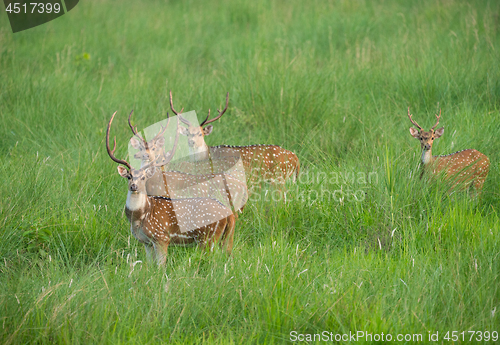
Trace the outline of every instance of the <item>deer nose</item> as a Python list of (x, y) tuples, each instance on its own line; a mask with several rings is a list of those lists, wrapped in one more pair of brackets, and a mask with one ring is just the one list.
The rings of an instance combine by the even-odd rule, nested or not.
[(430, 150), (431, 147), (430, 144), (429, 145), (428, 143), (424, 145), (424, 149), (426, 150)]
[(134, 183), (130, 185), (130, 191), (137, 191), (138, 189), (137, 184)]

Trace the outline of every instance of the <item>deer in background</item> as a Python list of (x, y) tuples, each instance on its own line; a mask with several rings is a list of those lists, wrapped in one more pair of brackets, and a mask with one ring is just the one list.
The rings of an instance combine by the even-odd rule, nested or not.
[(244, 168), (247, 176), (247, 180), (250, 185), (260, 181), (264, 181), (277, 182), (283, 185), (287, 178), (292, 177), (294, 181), (297, 177), (300, 169), (300, 164), (297, 156), (292, 152), (275, 145), (230, 146), (226, 145), (215, 146), (209, 147), (205, 142), (204, 137), (212, 133), (213, 127), (211, 123), (221, 118), (228, 108), (229, 92), (226, 96), (226, 103), (225, 107), (222, 111), (218, 110), (218, 116), (210, 120), (210, 109), (205, 120), (198, 126), (191, 123), (180, 115), (182, 111), (179, 113), (174, 109), (172, 97), (172, 93), (170, 90), (170, 103), (171, 109), (188, 128), (181, 129), (181, 134), (188, 137), (188, 144), (192, 153), (199, 159), (206, 159), (209, 155), (213, 157), (220, 157), (235, 151), (240, 153)]
[[(118, 159), (114, 155), (116, 148), (116, 137), (114, 141), (114, 146), (111, 151), (109, 142), (110, 128), (116, 111), (109, 121), (106, 134), (106, 147), (108, 154), (112, 160), (119, 164), (117, 173), (128, 180), (128, 191), (125, 211), (131, 226), (131, 231), (135, 238), (144, 244), (149, 259), (154, 251), (156, 262), (162, 266), (165, 262), (168, 245), (187, 245), (197, 243), (201, 248), (208, 247), (212, 249), (217, 241), (221, 246), (225, 247), (227, 252), (231, 254), (235, 225), (235, 217), (231, 210), (216, 200), (208, 198), (173, 199), (166, 197), (148, 196), (146, 192), (146, 183), (155, 173), (160, 164), (168, 163), (163, 160), (150, 162), (144, 165), (138, 170), (134, 169), (127, 161)], [(173, 157), (179, 137), (177, 132), (174, 146), (168, 154), (169, 160)], [(215, 214), (220, 219), (207, 225), (197, 226), (201, 224), (206, 224), (206, 220), (212, 218)], [(183, 232), (181, 225), (189, 230)]]
[(425, 174), (439, 175), (441, 172), (447, 180), (452, 180), (452, 189), (459, 185), (466, 187), (473, 185), (479, 195), (489, 171), (489, 160), (487, 156), (474, 149), (467, 149), (446, 155), (438, 156), (432, 156), (431, 150), (434, 140), (442, 136), (444, 132), (444, 127), (435, 129), (439, 123), (441, 115), (441, 109), (439, 115), (435, 115), (437, 119), (436, 124), (428, 131), (424, 131), (412, 118), (408, 107), (408, 116), (412, 124), (416, 126), (418, 130), (412, 127), (409, 129), (412, 136), (420, 141), (423, 152), (421, 158), (422, 169), (421, 178)]

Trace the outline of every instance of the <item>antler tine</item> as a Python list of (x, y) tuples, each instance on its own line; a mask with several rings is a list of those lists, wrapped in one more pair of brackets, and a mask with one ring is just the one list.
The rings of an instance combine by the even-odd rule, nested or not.
[(110, 128), (115, 115), (116, 115), (117, 111), (115, 111), (115, 112), (112, 116), (108, 124), (106, 135), (106, 146), (108, 154), (112, 160), (118, 163), (126, 166), (129, 170), (132, 169), (131, 165), (127, 162), (124, 160), (117, 159), (114, 155), (114, 153), (116, 149), (116, 137), (114, 137), (114, 146), (113, 150), (110, 149), (109, 140)]
[(207, 119), (208, 120), (210, 116), (210, 111), (211, 111), (209, 108), (208, 113), (208, 114), (204, 121), (199, 125), (202, 126), (207, 123)]
[(178, 115), (178, 112), (174, 109), (172, 97), (172, 92), (170, 89), (170, 105), (171, 109), (175, 115)]
[(439, 123), (439, 122), (441, 115), (441, 110), (440, 108), (439, 115), (436, 114), (435, 117), (436, 115), (437, 121), (436, 123), (432, 128), (433, 131), (435, 128)]
[(165, 132), (169, 124), (170, 120), (169, 114), (167, 111), (167, 122), (165, 126), (166, 127), (161, 126), (161, 129), (160, 132), (152, 139), (155, 140), (162, 136)]
[(200, 126), (203, 126), (213, 122), (219, 119), (226, 111), (228, 107), (229, 96), (229, 92), (227, 92), (226, 99), (226, 104), (224, 110), (221, 112), (219, 109), (219, 114), (218, 116), (214, 118), (209, 120), (210, 112), (209, 110), (209, 113), (206, 119), (202, 122)]
[(422, 127), (415, 122), (412, 118), (412, 115), (410, 113), (410, 107), (408, 107), (408, 116), (410, 120), (412, 123), (413, 124), (420, 130), (422, 130)]

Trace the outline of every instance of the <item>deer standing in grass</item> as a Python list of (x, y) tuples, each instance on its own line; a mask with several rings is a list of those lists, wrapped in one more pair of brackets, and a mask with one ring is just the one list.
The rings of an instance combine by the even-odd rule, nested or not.
[[(170, 197), (168, 186), (175, 185), (174, 191), (185, 191), (184, 195), (189, 195), (193, 197), (199, 197), (216, 196), (226, 198), (235, 210), (242, 211), (243, 208), (248, 198), (248, 192), (245, 182), (227, 172), (221, 173), (207, 173), (206, 169), (202, 169), (204, 173), (191, 169), (195, 174), (176, 171), (165, 171), (165, 167), (173, 158), (173, 151), (165, 152), (164, 146), (166, 141), (163, 136), (170, 121), (167, 112), (167, 123), (153, 139), (147, 141), (140, 136), (136, 128), (131, 123), (131, 112), (128, 119), (129, 126), (134, 135), (130, 141), (133, 148), (139, 151), (134, 154), (134, 158), (141, 160), (141, 168), (148, 164), (155, 162), (160, 167), (152, 178), (148, 179), (146, 185), (147, 194)], [(232, 161), (228, 160), (225, 165), (230, 165)]]
[(222, 111), (218, 110), (218, 116), (210, 120), (210, 109), (205, 120), (198, 126), (191, 123), (180, 115), (174, 108), (172, 98), (172, 93), (170, 90), (170, 103), (171, 109), (188, 128), (181, 128), (181, 134), (188, 137), (188, 144), (192, 154), (199, 159), (205, 159), (209, 156), (216, 157), (220, 157), (233, 152), (239, 152), (241, 157), (249, 185), (262, 181), (278, 182), (283, 185), (287, 178), (292, 177), (294, 181), (297, 177), (300, 169), (300, 164), (297, 156), (292, 152), (275, 145), (228, 146), (228, 145), (213, 146), (209, 147), (205, 142), (204, 137), (212, 133), (213, 127), (211, 123), (221, 118), (228, 108), (229, 92), (226, 96), (226, 103), (225, 107)]
[[(152, 177), (158, 167), (166, 162), (162, 160), (150, 162), (144, 165), (138, 170), (134, 169), (127, 161), (118, 159), (114, 155), (116, 148), (116, 137), (114, 141), (114, 146), (111, 151), (109, 140), (110, 128), (116, 111), (109, 121), (106, 134), (106, 148), (111, 159), (119, 164), (117, 173), (128, 180), (128, 191), (125, 211), (131, 225), (131, 231), (135, 238), (144, 244), (149, 259), (154, 251), (156, 262), (162, 266), (165, 262), (168, 245), (187, 245), (197, 243), (201, 248), (208, 247), (212, 249), (217, 241), (225, 247), (227, 252), (231, 254), (235, 225), (235, 217), (231, 210), (216, 200), (208, 198), (173, 199), (166, 197), (148, 196), (146, 192), (146, 181)], [(177, 144), (179, 135), (177, 134), (174, 146), (168, 154), (169, 160), (173, 157)], [(207, 219), (214, 219), (214, 217), (218, 220), (207, 225), (198, 225), (205, 224)]]
[(410, 126), (410, 134), (415, 138), (420, 140), (422, 150), (423, 150), (421, 158), (422, 169), (421, 178), (425, 174), (437, 175), (443, 173), (445, 178), (452, 181), (452, 189), (458, 186), (465, 188), (473, 184), (477, 194), (480, 194), (485, 180), (489, 171), (489, 160), (487, 156), (474, 149), (468, 149), (456, 152), (451, 154), (439, 156), (432, 156), (431, 150), (434, 140), (442, 136), (444, 132), (444, 127), (435, 129), (439, 123), (441, 115), (441, 111), (436, 116), (437, 120), (435, 125), (428, 131), (424, 131), (412, 118), (410, 111), (408, 107), (408, 116), (412, 124), (416, 126), (418, 130)]

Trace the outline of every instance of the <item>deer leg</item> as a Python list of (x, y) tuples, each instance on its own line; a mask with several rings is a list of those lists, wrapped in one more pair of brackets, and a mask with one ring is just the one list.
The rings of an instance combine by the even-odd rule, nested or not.
[(146, 258), (148, 262), (151, 262), (153, 258), (153, 252), (154, 248), (153, 245), (149, 244), (144, 244), (145, 249), (146, 253)]
[(478, 177), (480, 178), (475, 179), (473, 183), (475, 191), (476, 197), (480, 197), (481, 193), (482, 195), (482, 190), (485, 180), (483, 177)]
[(297, 164), (295, 170), (292, 172), (293, 176), (293, 183), (297, 183), (298, 179), (299, 179), (300, 165), (298, 161), (297, 160)]
[(280, 194), (282, 200), (286, 203), (286, 179), (281, 176), (278, 182), (279, 186)]
[(210, 247), (212, 251), (214, 247), (215, 247), (216, 243), (220, 243), (221, 238), (223, 235), (228, 222), (226, 217), (217, 222), (214, 234), (213, 235), (210, 240)]
[(165, 265), (167, 255), (167, 251), (170, 240), (168, 238), (167, 240), (160, 242), (155, 242), (153, 245), (155, 252), (156, 260), (158, 265), (161, 266)]
[(222, 219), (206, 227), (206, 234), (203, 240), (201, 241), (200, 242), (199, 247), (203, 249), (204, 248), (208, 249), (209, 251), (213, 251), (216, 242), (218, 242), (218, 241), (221, 236), (226, 223), (226, 219)]
[(226, 251), (230, 256), (232, 252), (235, 226), (236, 222), (234, 215), (230, 215), (227, 222), (221, 243), (221, 247), (225, 247)]

